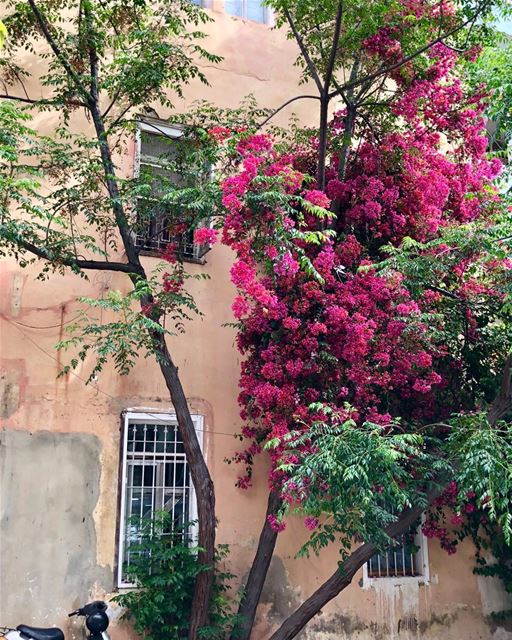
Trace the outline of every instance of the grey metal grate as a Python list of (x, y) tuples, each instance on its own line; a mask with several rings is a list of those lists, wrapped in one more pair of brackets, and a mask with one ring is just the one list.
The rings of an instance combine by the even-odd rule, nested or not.
[(415, 550), (415, 545), (411, 545), (411, 538), (414, 538), (414, 532), (409, 532), (399, 537), (395, 540), (395, 544), (385, 551), (374, 555), (367, 564), (368, 577), (372, 578), (387, 577), (407, 577), (419, 575), (419, 560), (418, 555)]
[[(153, 254), (163, 252), (170, 243), (176, 244), (178, 254), (185, 260), (200, 261), (211, 247), (207, 244), (200, 245), (193, 243), (193, 230), (177, 235), (172, 233), (171, 219), (176, 223), (177, 211), (170, 215), (169, 205), (165, 204), (162, 199), (169, 184), (179, 186), (183, 184), (180, 176), (176, 171), (175, 163), (178, 156), (179, 139), (170, 139), (162, 135), (143, 132), (140, 136), (140, 147), (137, 159), (137, 174), (145, 174), (151, 185), (151, 196), (147, 198), (139, 198), (137, 202), (137, 221), (135, 237), (135, 246), (142, 251)], [(207, 224), (207, 220), (202, 224)]]

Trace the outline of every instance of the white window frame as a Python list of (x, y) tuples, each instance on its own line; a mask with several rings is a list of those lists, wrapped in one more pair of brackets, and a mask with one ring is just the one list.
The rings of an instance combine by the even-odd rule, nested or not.
[(414, 539), (414, 541), (419, 550), (414, 555), (416, 563), (419, 568), (419, 575), (409, 576), (380, 576), (374, 577), (368, 575), (368, 561), (363, 566), (363, 570), (362, 585), (363, 589), (368, 589), (373, 587), (389, 585), (398, 586), (417, 583), (418, 584), (424, 584), (429, 583), (430, 579), (429, 559), (428, 548), (428, 540), (421, 529), (425, 519), (423, 514)]
[[(140, 177), (141, 164), (157, 168), (162, 166), (159, 162), (152, 163), (147, 160), (142, 161), (142, 146), (141, 133), (147, 133), (155, 135), (162, 135), (168, 138), (176, 140), (180, 139), (184, 134), (184, 130), (182, 126), (165, 122), (149, 116), (144, 116), (138, 120), (135, 132), (135, 146), (133, 172), (133, 177), (136, 179)], [(184, 261), (197, 262), (204, 265), (204, 257), (211, 245), (199, 245), (192, 243), (192, 249), (183, 257)], [(211, 178), (215, 175), (213, 165), (209, 170)], [(207, 223), (211, 228), (214, 222), (211, 218)], [(206, 251), (203, 251), (202, 247), (207, 247)]]
[[(127, 447), (128, 441), (129, 425), (134, 423), (141, 422), (153, 425), (163, 425), (178, 426), (176, 414), (172, 413), (125, 411), (123, 425), (122, 442), (121, 495), (118, 545), (117, 554), (117, 588), (134, 588), (134, 584), (123, 581), (123, 562), (125, 547), (126, 515), (126, 491), (128, 476), (128, 451)], [(195, 490), (190, 478), (189, 505), (190, 522), (194, 522), (190, 529), (192, 541), (197, 541), (198, 532), (197, 523), (197, 500)], [(192, 414), (191, 416), (201, 450), (203, 451), (204, 416), (197, 414)]]
[(135, 133), (135, 152), (133, 174), (133, 178), (140, 178), (141, 154), (141, 132), (149, 133), (155, 135), (166, 135), (164, 136), (174, 139), (180, 139), (184, 134), (183, 128), (176, 125), (171, 125), (156, 120), (154, 121), (150, 118), (145, 118), (138, 121)]

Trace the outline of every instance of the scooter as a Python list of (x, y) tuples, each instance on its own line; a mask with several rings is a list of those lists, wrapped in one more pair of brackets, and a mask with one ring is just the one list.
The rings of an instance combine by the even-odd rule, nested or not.
[[(106, 611), (108, 606), (105, 602), (99, 601), (94, 601), (68, 614), (68, 617), (77, 616), (85, 618), (86, 626), (89, 632), (88, 640), (111, 640), (107, 630), (109, 623), (109, 619)], [(64, 640), (64, 635), (61, 629), (55, 627), (47, 628), (38, 628), (20, 624), (14, 629), (6, 627), (0, 627), (0, 636), (4, 636), (8, 640)]]

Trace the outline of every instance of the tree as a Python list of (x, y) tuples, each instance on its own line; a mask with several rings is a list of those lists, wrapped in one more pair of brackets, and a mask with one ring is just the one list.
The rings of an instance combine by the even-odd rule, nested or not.
[(4, 42), (7, 35), (7, 32), (5, 28), (5, 26), (0, 20), (0, 47), (2, 46)]
[[(396, 516), (406, 505), (416, 505), (413, 519), (430, 503), (451, 500), (439, 486), (458, 476), (456, 509), (463, 510), (464, 496), (474, 496), (466, 471), (476, 478), (499, 468), (510, 469), (510, 430), (494, 425), (510, 412), (510, 322), (507, 301), (510, 289), (507, 263), (510, 218), (489, 189), (500, 164), (485, 160), (481, 94), (467, 95), (454, 67), (461, 52), (474, 58), (474, 45), (482, 35), (477, 19), (489, 5), (464, 6), (461, 16), (450, 3), (412, 3), (371, 7), (341, 3), (274, 3), (282, 24), (287, 24), (300, 49), (299, 63), (318, 88), (318, 94), (294, 97), (320, 100), (319, 126), (282, 155), (268, 140), (257, 139), (237, 149), (243, 155), (243, 169), (224, 183), (224, 239), (239, 255), (231, 274), (242, 295), (233, 308), (241, 323), (239, 346), (246, 359), (241, 377), (244, 433), (251, 443), (237, 458), (249, 467), (240, 484), (249, 484), (252, 459), (263, 447), (271, 452), (273, 491), (253, 568), (240, 610), (250, 626), (275, 539), (268, 530), (280, 531), (289, 503), (297, 505), (314, 533), (306, 549), (317, 550), (336, 539), (345, 559), (340, 568), (272, 635), (274, 640), (294, 637), (320, 608), (349, 584), (356, 570), (371, 556), (389, 521), (401, 533), (412, 523), (409, 509)], [(504, 492), (492, 510), (505, 533), (509, 527), (510, 484), (504, 477)], [(425, 529), (454, 551), (445, 528)], [(472, 413), (477, 435), (454, 415), (459, 411)], [(305, 175), (316, 177), (316, 188), (296, 193)], [(340, 96), (345, 106), (329, 120), (329, 103)], [(354, 535), (369, 543), (350, 555)], [(285, 499), (285, 506), (271, 512), (276, 491)], [(490, 501), (489, 486), (478, 485), (480, 501)], [(494, 392), (503, 366), (502, 391)], [(441, 150), (441, 134), (448, 144), (451, 152)], [(440, 497), (425, 489), (437, 484)], [(487, 416), (475, 409), (489, 405)], [(414, 460), (414, 474), (406, 467)]]
[[(161, 183), (172, 236), (215, 210), (223, 241), (237, 253), (231, 276), (240, 292), (234, 303), (243, 361), (240, 399), (248, 447), (237, 458), (248, 467), (239, 484), (250, 483), (252, 458), (265, 448), (271, 458), (271, 486), (266, 517), (241, 602), (239, 637), (248, 639), (278, 533), (291, 509), (303, 514), (311, 536), (304, 553), (335, 543), (341, 550), (340, 568), (273, 634), (273, 640), (293, 638), (324, 605), (350, 583), (357, 570), (377, 551), (406, 530), (426, 508), (445, 502), (462, 518), (472, 500), (510, 543), (511, 398), (510, 219), (491, 185), (500, 164), (486, 160), (482, 118), (483, 95), (468, 95), (457, 71), (458, 58), (482, 39), (491, 3), (409, 2), (378, 3), (312, 2), (273, 1), (279, 24), (287, 25), (300, 50), (299, 63), (318, 89), (318, 95), (297, 96), (319, 101), (319, 127), (313, 131), (294, 130), (272, 138), (250, 126), (219, 127), (215, 112), (200, 109), (190, 131), (192, 171), (200, 177), (206, 160), (223, 167), (220, 184), (204, 180), (199, 188)], [(13, 62), (17, 49), (42, 41), (50, 64), (44, 83), (50, 95), (42, 100), (6, 92), (3, 97), (40, 110), (57, 109), (66, 125), (50, 138), (30, 131), (27, 113), (6, 102), (1, 106), (2, 128), (2, 248), (24, 264), (35, 258), (43, 260), (43, 271), (70, 269), (80, 276), (92, 268), (126, 273), (134, 288), (128, 296), (113, 295), (102, 303), (117, 314), (115, 322), (102, 325), (85, 316), (70, 344), (78, 346), (78, 359), (95, 352), (99, 368), (111, 357), (121, 373), (126, 373), (144, 350), (157, 359), (176, 411), (198, 498), (200, 564), (213, 566), (215, 510), (213, 484), (200, 452), (179, 376), (165, 341), (161, 317), (166, 312), (179, 328), (195, 305), (183, 288), (187, 274), (172, 247), (163, 257), (169, 271), (146, 274), (131, 234), (155, 212), (132, 202), (151, 199), (153, 175), (128, 180), (114, 164), (113, 154), (134, 131), (134, 115), (155, 101), (169, 106), (168, 89), (179, 93), (185, 82), (201, 75), (193, 55), (216, 60), (198, 45), (196, 26), (207, 17), (190, 3), (166, 0), (157, 12), (143, 3), (29, 2), (13, 6), (5, 20), (11, 37), (3, 66), (8, 87), (23, 79), (24, 70)], [(207, 617), (213, 571), (198, 571), (188, 637), (196, 638)], [(72, 134), (67, 124), (76, 109), (85, 110), (94, 125), (94, 136)], [(450, 552), (455, 543), (432, 516), (429, 529)], [(196, 239), (214, 241), (212, 229), (199, 228)], [(50, 177), (50, 195), (37, 184), (42, 173)], [(80, 232), (76, 221), (87, 221), (87, 233)]]
[[(506, 167), (501, 181), (508, 186), (510, 178), (510, 146), (512, 139), (512, 89), (507, 72), (512, 63), (512, 41), (509, 37), (501, 35), (496, 38), (497, 41), (484, 48), (476, 63), (467, 69), (472, 86), (476, 88), (480, 85), (484, 85), (487, 91), (492, 93), (486, 113), (488, 119), (489, 143), (490, 148), (496, 155), (502, 159)], [(510, 194), (510, 186), (508, 188)]]
[[(202, 455), (178, 372), (166, 343), (162, 317), (166, 311), (179, 327), (186, 308), (194, 308), (191, 299), (182, 293), (183, 266), (175, 263), (162, 280), (144, 270), (134, 239), (134, 226), (142, 224), (133, 211), (135, 201), (151, 192), (149, 176), (127, 181), (114, 162), (114, 154), (135, 131), (135, 115), (156, 103), (171, 107), (170, 95), (181, 95), (183, 86), (195, 77), (206, 83), (197, 61), (218, 62), (218, 58), (202, 48), (200, 26), (210, 19), (187, 0), (171, 0), (162, 2), (157, 9), (144, 2), (41, 2), (32, 0), (26, 3), (9, 3), (5, 21), (9, 34), (1, 66), (5, 91), (1, 108), (2, 128), (2, 253), (12, 253), (24, 266), (35, 259), (43, 260), (43, 276), (51, 271), (69, 269), (81, 276), (91, 270), (107, 270), (126, 274), (134, 288), (128, 297), (113, 295), (104, 304), (118, 314), (118, 322), (100, 326), (89, 323), (77, 341), (81, 341), (81, 359), (92, 349), (97, 353), (99, 369), (111, 356), (122, 373), (129, 371), (140, 351), (146, 350), (157, 360), (176, 413), (197, 496), (199, 528), (199, 564), (213, 566), (215, 541), (215, 500), (213, 483)], [(28, 114), (12, 107), (6, 100), (29, 104), (36, 111), (56, 110), (61, 116), (62, 124), (52, 137), (38, 136), (27, 127)], [(206, 623), (213, 571), (202, 571), (197, 574), (189, 637), (196, 638), (198, 629)], [(15, 62), (17, 54), (25, 49), (49, 68), (39, 79), (48, 92), (45, 99), (34, 99), (25, 92), (26, 69)], [(73, 131), (69, 124), (71, 114), (81, 109), (93, 124), (93, 134), (86, 135)], [(41, 176), (48, 178), (50, 194), (43, 197), (39, 185)], [(19, 86), (21, 95), (12, 94), (11, 86)], [(138, 304), (143, 313), (135, 312), (133, 305)], [(86, 233), (79, 231), (85, 221)]]

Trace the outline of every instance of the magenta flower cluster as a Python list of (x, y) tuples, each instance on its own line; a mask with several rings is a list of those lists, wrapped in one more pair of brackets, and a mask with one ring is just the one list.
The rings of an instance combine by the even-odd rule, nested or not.
[[(486, 143), (482, 116), (484, 93), (468, 97), (453, 71), (457, 55), (441, 43), (429, 50), (427, 64), (419, 72), (405, 64), (392, 75), (398, 90), (391, 111), (395, 126), (378, 138), (361, 123), (358, 151), (350, 153), (345, 174), (340, 178), (336, 144), (329, 153), (326, 189), (310, 188), (316, 139), (310, 149), (301, 148), (292, 153), (279, 153), (270, 136), (239, 134), (235, 152), (239, 170), (222, 183), (223, 218), (222, 241), (236, 253), (230, 276), (238, 291), (232, 310), (240, 325), (236, 343), (243, 357), (239, 401), (248, 446), (235, 457), (246, 469), (238, 485), (250, 487), (252, 462), (265, 442), (272, 441), (269, 483), (282, 488), (290, 476), (281, 467), (298, 463), (288, 453), (283, 438), (292, 431), (304, 431), (323, 416), (312, 402), (334, 409), (337, 416), (349, 414), (361, 427), (368, 421), (387, 431), (392, 420), (399, 416), (405, 424), (434, 419), (455, 408), (443, 406), (444, 393), (451, 382), (445, 371), (458, 365), (429, 329), (428, 319), (441, 299), (438, 291), (430, 290), (415, 300), (398, 272), (383, 274), (377, 268), (383, 244), (398, 244), (407, 236), (419, 241), (434, 240), (445, 226), (485, 218), (497, 197), (490, 184), (500, 170), (500, 162), (485, 157)], [(384, 28), (365, 42), (366, 52), (386, 64), (401, 59), (401, 27)], [(304, 232), (318, 230), (319, 220), (307, 203), (328, 210), (334, 200), (340, 212), (333, 224), (337, 236), (315, 246), (304, 241)], [(494, 294), (471, 276), (471, 256), (459, 260), (451, 275), (459, 281), (461, 298)], [(408, 0), (399, 4), (401, 16), (425, 17), (427, 2)], [(447, 533), (432, 522), (425, 525), (426, 534), (440, 538), (448, 553), (455, 549)], [(344, 136), (345, 112), (338, 112), (331, 122), (331, 137)], [(281, 204), (265, 204), (264, 193), (279, 190)], [(443, 18), (449, 22), (453, 13), (453, 3), (443, 0)], [(268, 517), (273, 529), (281, 531), (285, 524), (275, 516)], [(468, 331), (479, 331), (467, 306)], [(318, 526), (317, 518), (308, 518), (304, 524), (312, 531)], [(200, 230), (203, 241), (212, 241), (206, 230)], [(228, 134), (223, 130), (214, 136), (224, 141)], [(296, 490), (282, 498), (296, 500)], [(496, 269), (511, 268), (504, 264), (493, 265)]]

